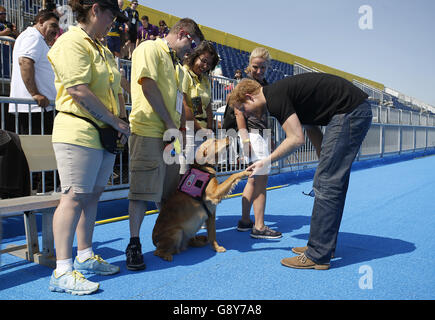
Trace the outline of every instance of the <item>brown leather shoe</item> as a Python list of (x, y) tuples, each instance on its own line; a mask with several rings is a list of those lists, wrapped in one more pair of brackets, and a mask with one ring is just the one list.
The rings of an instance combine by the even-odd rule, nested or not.
[[(290, 250), (294, 253), (300, 255), (304, 253), (308, 248), (309, 247), (306, 246), (302, 247), (294, 247)], [(336, 254), (332, 253), (331, 258), (332, 259), (336, 256), (334, 255)]]
[(281, 264), (287, 267), (301, 269), (308, 269), (325, 270), (329, 269), (330, 265), (328, 264), (317, 264), (308, 258), (306, 257), (304, 253), (301, 254), (301, 255), (294, 257), (289, 258), (285, 258), (281, 260)]
[(309, 247), (306, 246), (302, 247), (294, 247), (290, 250), (294, 253), (299, 255), (304, 253), (308, 248)]

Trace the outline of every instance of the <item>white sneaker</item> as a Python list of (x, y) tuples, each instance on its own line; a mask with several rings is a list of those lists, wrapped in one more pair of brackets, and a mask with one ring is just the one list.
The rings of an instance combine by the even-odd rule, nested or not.
[(57, 276), (56, 271), (53, 271), (50, 281), (49, 290), (55, 292), (64, 292), (69, 293), (73, 295), (84, 295), (93, 293), (99, 289), (99, 283), (88, 281), (79, 271), (73, 270)]

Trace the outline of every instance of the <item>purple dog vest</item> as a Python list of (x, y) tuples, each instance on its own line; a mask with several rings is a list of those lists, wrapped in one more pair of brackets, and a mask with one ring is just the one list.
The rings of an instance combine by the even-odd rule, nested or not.
[(178, 190), (185, 193), (198, 200), (201, 200), (204, 192), (208, 184), (211, 179), (210, 174), (194, 168), (190, 168), (183, 176), (178, 186)]

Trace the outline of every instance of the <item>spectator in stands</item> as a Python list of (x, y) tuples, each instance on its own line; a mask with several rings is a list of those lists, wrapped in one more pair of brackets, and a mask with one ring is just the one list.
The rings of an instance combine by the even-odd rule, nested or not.
[(242, 70), (238, 69), (235, 71), (234, 78), (236, 80), (236, 84), (238, 84), (242, 79)]
[[(54, 83), (55, 75), (47, 58), (47, 54), (49, 50), (48, 44), (53, 42), (59, 29), (59, 17), (53, 12), (46, 10), (41, 10), (35, 17), (33, 26), (29, 27), (18, 36), (14, 46), (12, 64), (13, 64), (11, 81), (10, 98), (19, 98), (34, 99), (37, 104), (30, 105), (30, 115), (29, 113), (29, 104), (9, 104), (10, 121), (11, 125), (9, 125), (11, 132), (15, 122), (15, 116), (18, 115), (18, 133), (23, 134), (51, 134), (53, 123), (54, 115), (52, 111), (53, 107), (49, 105), (49, 101), (56, 99), (56, 89)], [(30, 119), (32, 124), (32, 132), (29, 132), (29, 123)]]
[[(121, 49), (124, 45), (125, 39), (126, 22), (128, 21), (127, 17), (123, 14), (122, 16), (119, 16), (113, 21), (110, 29), (106, 36), (107, 46), (112, 53), (116, 57), (121, 58)], [(123, 6), (123, 0), (118, 0), (117, 2), (120, 10)], [(84, 0), (87, 1), (89, 0)]]
[(269, 85), (268, 84), (265, 78), (266, 73), (270, 65), (271, 59), (270, 55), (267, 49), (260, 47), (254, 49), (251, 53), (249, 60), (249, 64), (245, 71), (246, 75), (247, 73), (247, 78), (255, 80), (263, 86)]
[[(300, 256), (280, 260), (284, 266), (305, 269), (328, 269), (331, 257), (335, 249), (347, 191), (352, 163), (370, 127), (372, 116), (371, 107), (367, 100), (368, 95), (348, 81), (337, 76), (323, 73), (306, 73), (283, 79), (265, 87), (252, 80), (245, 79), (235, 88), (230, 98), (230, 104), (246, 115), (256, 115), (258, 120), (265, 110), (279, 121), (285, 133), (286, 137), (279, 146), (266, 158), (256, 162), (247, 169), (252, 171), (251, 175), (264, 174), (264, 169), (272, 163), (288, 156), (305, 143), (303, 128), (305, 126), (307, 134), (320, 156), (313, 183), (315, 196), (311, 220), (310, 234), (307, 246), (291, 249)], [(318, 126), (326, 126), (324, 136)]]
[(160, 20), (159, 23), (159, 29), (158, 36), (159, 38), (163, 38), (166, 37), (170, 30), (169, 29), (164, 20)]
[[(190, 128), (196, 133), (198, 130), (205, 129), (213, 130), (213, 113), (211, 103), (211, 90), (209, 72), (215, 68), (219, 61), (217, 52), (212, 43), (208, 41), (203, 41), (184, 61), (183, 69), (185, 76), (183, 86), (187, 90), (183, 95), (183, 103), (186, 122), (193, 123), (193, 128)], [(188, 137), (187, 142), (185, 136), (183, 141), (186, 141), (186, 151), (192, 154), (186, 155), (188, 159), (193, 159), (197, 148), (202, 141), (195, 141), (195, 137)], [(184, 163), (180, 163), (181, 167), (180, 173), (183, 174), (188, 168)]]
[(148, 40), (154, 40), (157, 38), (159, 31), (158, 27), (149, 23), (149, 19), (146, 15), (141, 17), (142, 27), (141, 25), (138, 29), (136, 44), (136, 48), (141, 42)]
[[(221, 63), (219, 62), (215, 69), (212, 71), (212, 75), (214, 76), (223, 77), (222, 66), (221, 68)], [(218, 55), (219, 59), (220, 62), (221, 60), (221, 59), (220, 55)]]
[[(243, 192), (242, 201), (242, 217), (238, 224), (237, 230), (242, 231), (252, 230), (250, 236), (254, 238), (259, 238), (274, 239), (282, 237), (281, 233), (264, 225), (264, 219), (266, 199), (266, 190), (268, 179), (268, 174), (249, 177)], [(253, 161), (261, 160), (268, 157), (271, 149), (270, 140), (271, 137), (264, 136), (267, 125), (267, 114), (265, 111), (259, 119), (253, 115), (246, 116), (241, 112), (236, 109), (234, 109), (237, 124), (239, 132), (242, 149), (246, 157)], [(249, 59), (249, 64), (246, 70), (247, 77), (258, 82), (262, 87), (268, 84), (265, 78), (265, 74), (270, 63), (271, 58), (267, 49), (260, 47), (253, 49)], [(254, 210), (255, 224), (250, 220), (251, 206)]]
[(18, 36), (18, 32), (16, 27), (13, 23), (6, 21), (6, 11), (5, 7), (1, 6), (0, 7), (0, 36), (6, 37), (17, 38)]
[[(106, 35), (114, 18), (123, 16), (115, 0), (70, 0), (70, 4), (76, 16), (78, 25), (72, 27), (58, 39), (47, 55), (56, 75), (55, 83), (58, 91), (55, 108), (59, 111), (55, 119), (52, 139), (61, 183), (62, 193), (60, 201), (53, 218), (53, 231), (56, 250), (56, 267), (50, 279), (50, 290), (75, 294), (89, 294), (98, 290), (99, 284), (85, 279), (81, 272), (103, 275), (109, 275), (119, 272), (119, 267), (105, 262), (99, 255), (95, 255), (92, 248), (92, 240), (99, 199), (113, 170), (115, 155), (102, 148), (99, 133), (87, 119), (100, 127), (111, 127), (118, 131), (118, 136), (122, 143), (126, 143), (129, 132), (129, 124), (119, 118), (125, 116), (120, 82), (121, 76), (119, 72), (113, 54), (97, 40)], [(78, 255), (72, 263), (72, 249), (75, 232), (77, 236)]]
[[(47, 0), (46, 3), (46, 10), (53, 12), (59, 16), (59, 19), (60, 21), (65, 14), (65, 12), (61, 9), (58, 10), (57, 7), (56, 2), (55, 4), (54, 0)], [(59, 26), (59, 30), (54, 39), (51, 43), (48, 43), (49, 47), (51, 47), (59, 36), (64, 32), (64, 31), (61, 26)]]
[(136, 9), (138, 5), (138, 1), (137, 0), (133, 0), (131, 3), (130, 7), (127, 7), (124, 11), (127, 15), (128, 19), (128, 23), (127, 25), (128, 29), (127, 34), (126, 32), (127, 38), (126, 45), (128, 49), (128, 59), (131, 59), (131, 55), (136, 45), (137, 36), (139, 20), (139, 14), (137, 10)]
[(147, 201), (152, 201), (158, 204), (177, 188), (179, 177), (179, 164), (167, 165), (162, 159), (165, 143), (162, 138), (166, 129), (179, 129), (182, 124), (181, 120), (183, 115), (182, 94), (183, 73), (181, 68), (177, 68), (179, 60), (183, 58), (186, 52), (190, 52), (205, 38), (198, 26), (193, 20), (186, 18), (178, 21), (164, 39), (159, 38), (154, 41), (145, 41), (138, 46), (133, 53), (131, 82), (132, 110), (129, 118), (132, 134), (129, 140), (130, 160), (130, 189), (128, 197), (130, 201), (129, 206), (130, 242), (126, 250), (126, 262), (128, 270), (140, 270), (145, 268), (139, 236), (140, 228), (146, 208)]

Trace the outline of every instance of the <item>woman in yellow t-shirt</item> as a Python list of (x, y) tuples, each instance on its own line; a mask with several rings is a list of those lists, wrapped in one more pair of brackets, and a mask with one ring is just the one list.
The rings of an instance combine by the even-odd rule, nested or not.
[(219, 61), (218, 53), (210, 41), (204, 41), (185, 59), (183, 67), (186, 75), (183, 80), (188, 83), (182, 86), (187, 88), (187, 92), (184, 93), (184, 108), (186, 115), (186, 121), (194, 121), (195, 131), (202, 129), (212, 129), (213, 123), (213, 115), (211, 105), (211, 90), (209, 77), (209, 73), (215, 68)]
[[(213, 129), (213, 114), (211, 104), (211, 89), (209, 77), (209, 73), (215, 68), (219, 61), (219, 57), (216, 50), (211, 42), (207, 41), (202, 41), (200, 45), (185, 59), (183, 67), (185, 75), (183, 82), (183, 88), (184, 94), (183, 104), (185, 113), (185, 117), (187, 126), (193, 123), (193, 128), (195, 133), (202, 129)], [(195, 137), (185, 136), (185, 133), (183, 139), (186, 141), (186, 153), (194, 152), (201, 142), (195, 141)], [(184, 173), (187, 168), (181, 159), (181, 166), (180, 173)], [(186, 159), (193, 160), (193, 154), (186, 154)]]
[[(54, 214), (53, 223), (53, 230), (56, 249), (56, 268), (51, 276), (49, 290), (77, 294), (89, 294), (98, 290), (99, 284), (85, 279), (81, 273), (89, 273), (107, 275), (119, 272), (119, 267), (107, 263), (99, 256), (94, 254), (92, 248), (92, 238), (99, 199), (113, 170), (115, 155), (104, 149), (100, 142), (99, 133), (93, 125), (79, 117), (87, 118), (101, 127), (112, 127), (118, 132), (118, 136), (124, 144), (130, 133), (128, 123), (119, 118), (126, 117), (124, 103), (121, 95), (120, 81), (121, 77), (112, 54), (97, 40), (105, 36), (115, 18), (123, 18), (116, 0), (71, 0), (69, 3), (76, 14), (78, 25), (72, 27), (58, 39), (48, 53), (48, 57), (55, 73), (55, 85), (57, 90), (56, 109), (59, 111), (54, 121), (53, 134), (53, 147), (55, 152), (62, 190), (61, 200)], [(78, 253), (73, 265), (72, 258), (72, 249), (75, 231), (77, 235)]]

